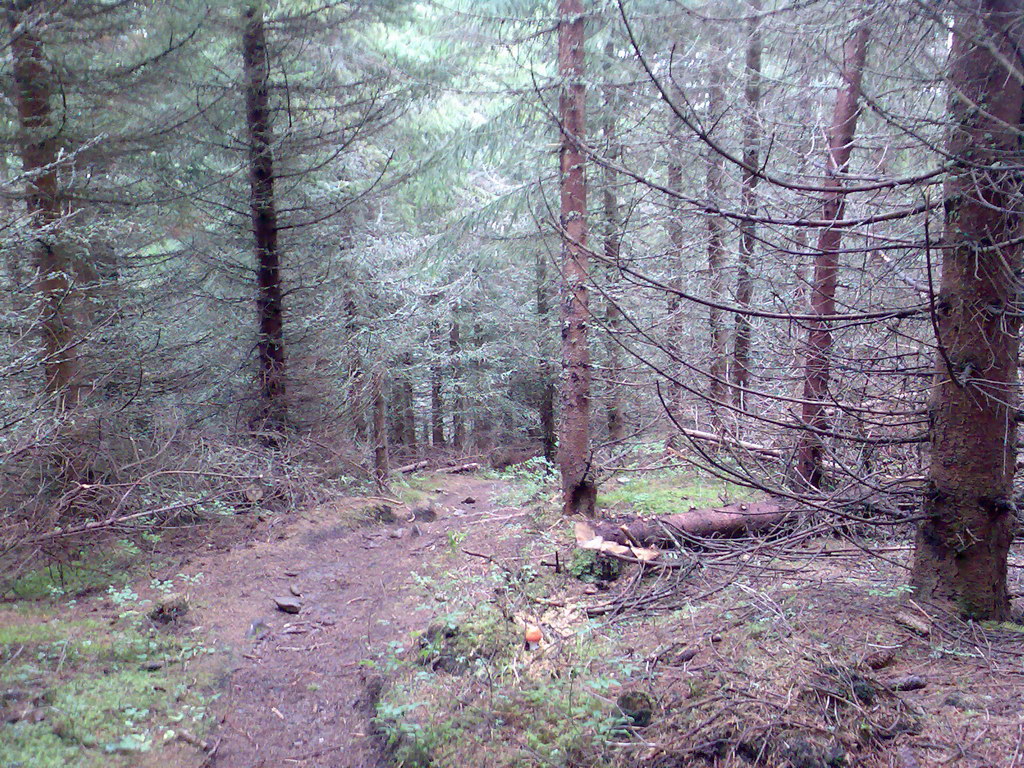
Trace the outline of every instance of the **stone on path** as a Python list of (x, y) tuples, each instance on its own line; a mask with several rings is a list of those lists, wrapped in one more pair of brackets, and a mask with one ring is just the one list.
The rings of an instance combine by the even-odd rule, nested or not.
[(296, 614), (300, 612), (302, 605), (300, 600), (293, 596), (278, 596), (273, 598), (277, 608), (284, 613)]

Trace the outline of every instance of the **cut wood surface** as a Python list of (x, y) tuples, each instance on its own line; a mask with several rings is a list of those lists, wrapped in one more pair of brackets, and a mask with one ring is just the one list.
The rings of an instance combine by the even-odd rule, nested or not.
[(593, 521), (590, 525), (595, 535), (618, 544), (648, 547), (660, 545), (675, 545), (680, 538), (701, 537), (731, 537), (765, 532), (779, 525), (793, 512), (774, 502), (757, 502), (732, 504), (719, 507), (695, 509), (680, 513), (653, 518), (638, 517), (620, 520)]

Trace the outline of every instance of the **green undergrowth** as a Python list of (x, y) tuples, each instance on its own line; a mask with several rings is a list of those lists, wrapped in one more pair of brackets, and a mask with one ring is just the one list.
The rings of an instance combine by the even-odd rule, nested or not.
[(429, 501), (433, 498), (435, 490), (442, 487), (443, 483), (438, 477), (428, 474), (415, 473), (407, 475), (392, 477), (391, 482), (391, 488), (395, 496), (403, 503), (411, 506)]
[[(201, 740), (209, 729), (207, 709), (214, 699), (214, 662), (209, 649), (186, 632), (173, 631), (150, 620), (146, 614), (152, 608), (128, 587), (110, 588), (108, 601), (120, 612), (116, 619), (63, 618), (69, 607), (41, 603), (14, 605), (0, 613), (0, 762), (4, 768), (110, 767), (156, 765), (163, 750), (172, 748), (180, 752), (183, 740)], [(175, 765), (198, 764), (201, 758), (182, 764), (179, 753)]]
[(556, 471), (554, 466), (543, 457), (535, 457), (521, 463), (513, 465), (504, 470), (485, 474), (505, 482), (509, 485), (498, 494), (495, 500), (497, 504), (508, 506), (524, 506), (538, 502), (554, 490), (556, 481)]
[(603, 485), (597, 498), (597, 504), (599, 508), (645, 515), (658, 515), (684, 512), (693, 507), (708, 507), (753, 500), (757, 495), (750, 489), (712, 477), (704, 477), (680, 473), (659, 473), (646, 475), (616, 477)]
[[(488, 574), (472, 576), (461, 570), (434, 578), (416, 577), (428, 606), (444, 606), (431, 623), (369, 664), (380, 669), (390, 682), (377, 705), (376, 728), (389, 747), (392, 764), (404, 768), (484, 765), (505, 768), (521, 766), (613, 766), (616, 744), (633, 738), (632, 722), (616, 703), (618, 694), (639, 679), (639, 667), (620, 654), (617, 642), (600, 625), (576, 615), (540, 614), (539, 602), (562, 577), (543, 576), (528, 567), (512, 572), (494, 566)], [(523, 630), (528, 623), (543, 627), (544, 638), (538, 648), (526, 649)]]
[[(133, 573), (133, 566), (149, 541), (135, 542), (127, 538), (71, 553), (60, 559), (46, 561), (26, 571), (13, 580), (0, 582), (1, 597), (17, 601), (42, 601), (47, 602), (78, 598), (103, 591), (112, 585), (124, 585)], [(147, 556), (146, 561), (152, 564), (152, 558)]]

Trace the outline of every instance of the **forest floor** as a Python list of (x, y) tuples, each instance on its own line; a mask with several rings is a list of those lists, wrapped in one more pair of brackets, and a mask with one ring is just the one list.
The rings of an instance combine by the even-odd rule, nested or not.
[[(829, 767), (1024, 766), (1024, 627), (1015, 623), (980, 625), (928, 614), (905, 598), (906, 544), (876, 542), (874, 559), (847, 539), (734, 543), (670, 557), (655, 571), (606, 562), (580, 550), (535, 475), (422, 475), (396, 490), (400, 503), (373, 497), (347, 499), (297, 515), (243, 516), (207, 535), (197, 553), (194, 537), (162, 542), (154, 570), (119, 587), (0, 603), (0, 767), (100, 766), (364, 768), (450, 766), (720, 766)], [(631, 493), (626, 485), (613, 485), (602, 500), (623, 511), (684, 502), (678, 490), (650, 484)], [(1022, 594), (1024, 552), (1019, 545), (1011, 555), (1013, 592)], [(542, 630), (538, 645), (523, 643), (527, 626)], [(295, 614), (278, 610), (276, 599), (295, 601)], [(705, 503), (707, 490), (690, 489), (690, 502)]]

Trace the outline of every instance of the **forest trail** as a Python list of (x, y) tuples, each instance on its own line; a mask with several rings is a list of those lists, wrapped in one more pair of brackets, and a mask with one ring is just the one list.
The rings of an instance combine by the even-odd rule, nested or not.
[[(309, 768), (374, 768), (385, 765), (381, 742), (371, 731), (370, 722), (383, 680), (368, 661), (403, 643), (407, 645), (412, 631), (425, 629), (431, 615), (414, 583), (414, 574), (428, 574), (443, 567), (487, 568), (484, 561), (471, 562), (456, 550), (462, 542), (470, 549), (493, 553), (496, 545), (514, 552), (515, 542), (493, 533), (529, 515), (525, 511), (495, 504), (505, 483), (467, 476), (448, 476), (432, 495), (436, 521), (376, 523), (357, 528), (331, 514), (309, 516), (270, 530), (269, 537), (225, 553), (210, 554), (193, 560), (189, 568), (204, 573), (199, 620), (214, 642), (230, 645), (236, 657), (219, 708), (219, 726), (213, 735), (212, 765), (222, 768), (258, 768), (262, 766), (305, 766)], [(274, 597), (292, 595), (291, 588), (300, 593), (301, 612), (293, 616), (275, 609)]]

